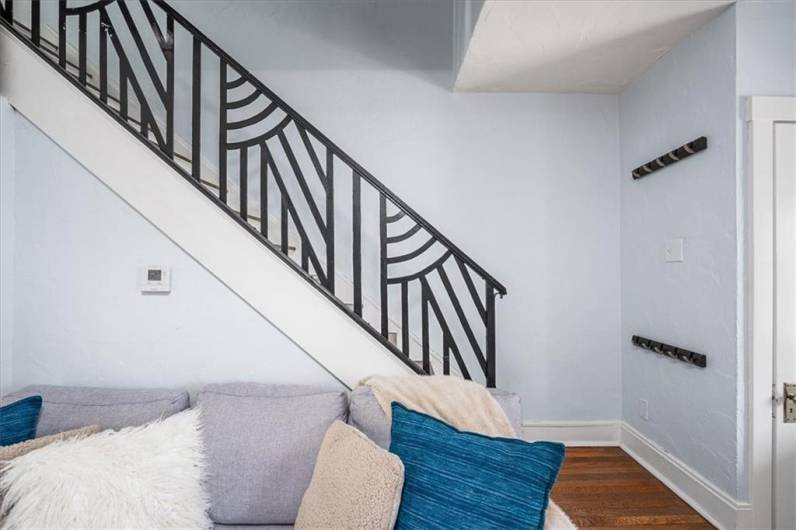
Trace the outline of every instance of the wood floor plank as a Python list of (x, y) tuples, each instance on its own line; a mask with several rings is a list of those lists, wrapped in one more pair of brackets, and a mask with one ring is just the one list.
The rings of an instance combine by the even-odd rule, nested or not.
[(713, 527), (686, 503), (618, 447), (585, 447), (581, 448), (568, 448), (565, 461), (551, 496), (570, 517), (579, 528), (599, 529), (606, 528), (636, 529), (651, 528), (709, 529)]

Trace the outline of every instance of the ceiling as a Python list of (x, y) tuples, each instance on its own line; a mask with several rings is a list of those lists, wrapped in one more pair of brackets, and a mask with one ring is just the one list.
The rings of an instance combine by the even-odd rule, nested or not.
[(456, 91), (554, 92), (619, 93), (655, 62), (687, 36), (726, 9), (735, 0), (541, 0), (527, 1), (505, 0), (485, 0), (454, 83)]

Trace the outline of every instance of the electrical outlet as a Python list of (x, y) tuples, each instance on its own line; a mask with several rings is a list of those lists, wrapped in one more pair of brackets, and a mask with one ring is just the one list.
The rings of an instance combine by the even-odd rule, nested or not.
[(640, 405), (639, 411), (640, 417), (646, 421), (650, 420), (649, 419), (649, 410), (648, 401), (645, 399), (640, 399), (639, 405)]

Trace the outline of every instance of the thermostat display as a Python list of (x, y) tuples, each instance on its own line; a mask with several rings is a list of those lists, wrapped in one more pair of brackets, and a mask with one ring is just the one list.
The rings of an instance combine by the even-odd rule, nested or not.
[(142, 268), (139, 272), (139, 286), (142, 293), (170, 293), (170, 272), (167, 267), (157, 266), (149, 266)]

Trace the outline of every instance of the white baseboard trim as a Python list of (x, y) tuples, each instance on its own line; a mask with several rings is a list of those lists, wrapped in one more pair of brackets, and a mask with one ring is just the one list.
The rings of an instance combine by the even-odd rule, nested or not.
[(586, 446), (619, 446), (620, 421), (613, 420), (605, 421), (559, 422), (545, 422), (523, 421), (522, 434), (524, 439), (529, 441), (538, 440), (557, 441), (571, 447)]
[(749, 503), (736, 501), (688, 466), (664, 450), (626, 423), (621, 422), (620, 447), (651, 473), (679, 496), (712, 524), (720, 528), (731, 528), (744, 527), (750, 516), (752, 507)]

